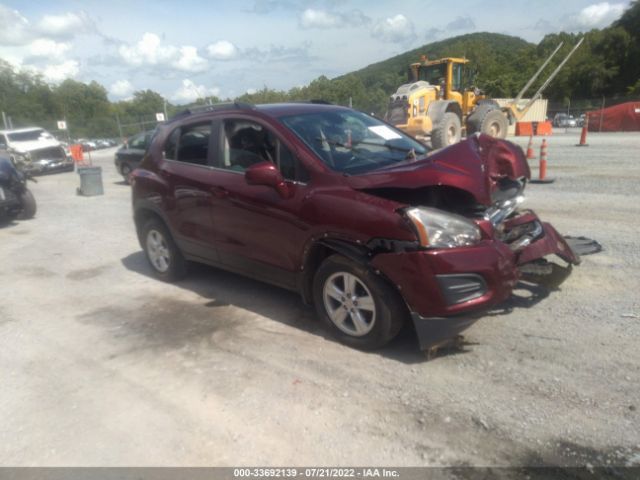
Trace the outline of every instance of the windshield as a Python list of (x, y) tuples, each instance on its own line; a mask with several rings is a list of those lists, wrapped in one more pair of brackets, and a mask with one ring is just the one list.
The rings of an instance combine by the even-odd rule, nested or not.
[(426, 66), (421, 66), (419, 70), (419, 80), (423, 80), (426, 81), (432, 85), (439, 85), (445, 81), (446, 75), (446, 70), (447, 66), (444, 62), (442, 64)]
[(312, 149), (323, 162), (332, 170), (344, 173), (355, 174), (365, 173), (379, 168), (406, 161), (413, 161), (427, 153), (427, 148), (417, 141), (377, 119), (361, 112), (350, 110), (334, 110), (281, 117), (281, 121)]
[(42, 129), (35, 129), (37, 130), (32, 130), (20, 132), (8, 133), (8, 137), (10, 141), (18, 142), (39, 140), (40, 139), (53, 139), (52, 135)]

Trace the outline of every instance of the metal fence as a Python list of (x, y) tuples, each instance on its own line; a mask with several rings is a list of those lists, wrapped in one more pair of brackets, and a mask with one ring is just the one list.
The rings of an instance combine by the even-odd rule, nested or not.
[(634, 96), (601, 97), (581, 99), (569, 99), (565, 102), (549, 102), (547, 110), (547, 115), (551, 120), (557, 113), (564, 113), (575, 118), (579, 118), (583, 114), (623, 103), (635, 101), (640, 101), (640, 96)]

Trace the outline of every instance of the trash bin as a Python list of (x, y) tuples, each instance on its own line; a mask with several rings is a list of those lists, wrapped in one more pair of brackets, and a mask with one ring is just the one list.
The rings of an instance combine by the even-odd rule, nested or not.
[(104, 193), (103, 188), (101, 172), (101, 167), (78, 167), (77, 171), (80, 177), (80, 186), (77, 191), (78, 195), (90, 196), (101, 195)]

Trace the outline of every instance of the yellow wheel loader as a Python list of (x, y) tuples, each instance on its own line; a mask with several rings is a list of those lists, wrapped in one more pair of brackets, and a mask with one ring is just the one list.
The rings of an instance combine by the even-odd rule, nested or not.
[(523, 106), (519, 105), (524, 94), (562, 46), (562, 42), (553, 52), (520, 92), (513, 101), (501, 108), (496, 101), (486, 97), (478, 88), (463, 88), (464, 84), (469, 84), (470, 80), (464, 67), (468, 63), (467, 59), (450, 57), (429, 61), (424, 55), (421, 61), (410, 65), (409, 76), (409, 83), (401, 85), (391, 97), (385, 120), (419, 139), (430, 138), (432, 146), (437, 149), (456, 143), (460, 140), (463, 130), (468, 135), (479, 132), (499, 138), (506, 138), (508, 126), (518, 121), (523, 117), (583, 41), (582, 38), (547, 79), (529, 101)]

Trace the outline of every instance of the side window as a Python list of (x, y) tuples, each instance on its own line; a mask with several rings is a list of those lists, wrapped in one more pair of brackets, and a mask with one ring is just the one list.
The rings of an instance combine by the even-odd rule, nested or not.
[(6, 148), (7, 147), (7, 143), (6, 138), (3, 134), (0, 134), (0, 146), (2, 146), (2, 148)]
[(258, 123), (244, 120), (225, 120), (222, 135), (223, 154), (218, 166), (229, 170), (242, 171), (254, 164), (266, 161), (274, 163), (281, 172), (284, 178), (288, 180), (306, 182), (309, 178), (308, 173), (288, 148), (270, 131)]
[(278, 167), (284, 178), (288, 180), (297, 181), (305, 183), (309, 180), (309, 175), (307, 171), (301, 163), (283, 143), (279, 142), (278, 157)]
[(225, 120), (222, 132), (222, 137), (223, 155), (217, 167), (238, 171), (243, 171), (251, 165), (265, 161), (274, 162), (276, 152), (273, 135), (261, 125), (254, 122), (243, 120)]
[(165, 147), (165, 155), (167, 159), (167, 147), (171, 143), (173, 135), (177, 135), (177, 143), (174, 139), (173, 147), (174, 151), (172, 152), (175, 160), (182, 162), (200, 165), (207, 165), (208, 161), (209, 143), (211, 135), (211, 122), (183, 126), (172, 133)]
[(164, 148), (164, 155), (166, 159), (174, 160), (178, 159), (176, 158), (178, 142), (180, 135), (180, 130), (181, 129), (177, 128), (170, 134), (165, 143)]
[(144, 134), (134, 137), (129, 143), (129, 148), (134, 149), (142, 149), (142, 150), (146, 149), (145, 140), (145, 136)]

